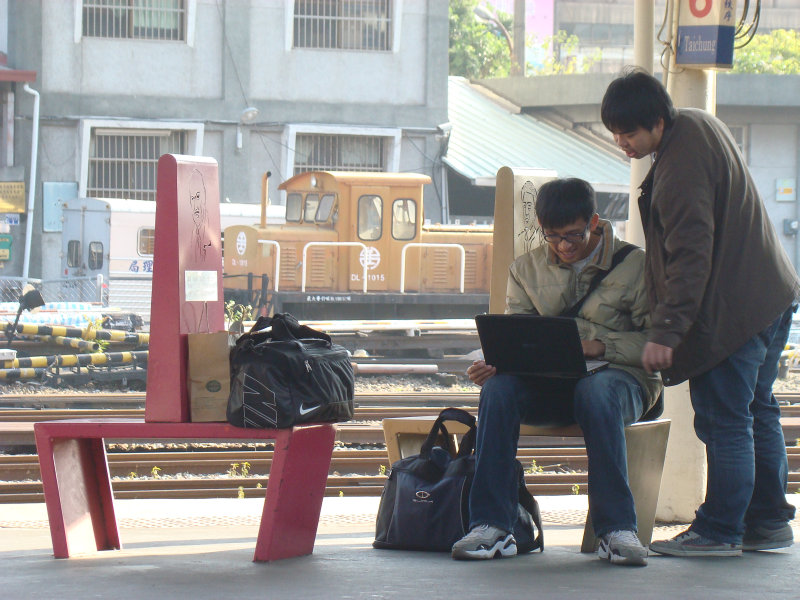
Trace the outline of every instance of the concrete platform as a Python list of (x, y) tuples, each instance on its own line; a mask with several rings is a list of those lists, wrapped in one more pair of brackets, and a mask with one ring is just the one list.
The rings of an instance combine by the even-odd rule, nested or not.
[[(651, 555), (647, 568), (613, 567), (591, 555), (578, 553), (586, 507), (586, 496), (539, 497), (544, 519), (545, 551), (506, 560), (455, 562), (447, 554), (378, 550), (371, 548), (378, 498), (326, 498), (314, 553), (307, 557), (260, 564), (251, 562), (262, 504), (260, 499), (222, 500), (120, 500), (116, 505), (124, 549), (59, 561), (53, 558), (44, 504), (0, 505), (0, 596), (13, 600), (36, 597), (48, 599), (125, 598), (213, 599), (228, 598), (302, 599), (309, 598), (363, 599), (582, 598), (696, 598), (709, 599), (800, 598), (800, 545), (776, 552), (745, 553), (741, 558), (680, 559)], [(654, 539), (670, 537), (683, 529), (681, 525), (656, 528)], [(793, 521), (796, 540), (800, 541), (800, 520)], [(800, 508), (800, 495), (794, 493), (787, 499)]]

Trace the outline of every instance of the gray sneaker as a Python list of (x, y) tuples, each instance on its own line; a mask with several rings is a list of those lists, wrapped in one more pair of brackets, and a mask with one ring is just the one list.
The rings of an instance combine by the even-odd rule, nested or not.
[(771, 550), (789, 547), (793, 544), (793, 532), (790, 525), (787, 523), (777, 528), (770, 528), (766, 526), (752, 526), (746, 528), (741, 548), (745, 551)]
[(648, 550), (642, 545), (635, 532), (628, 530), (615, 530), (599, 538), (598, 557), (604, 560), (609, 560), (610, 564), (645, 566), (647, 562)]
[(683, 557), (708, 556), (712, 557), (741, 556), (742, 552), (742, 544), (736, 544), (719, 542), (703, 536), (689, 529), (671, 539), (652, 542), (649, 547), (651, 551), (667, 555)]
[(454, 559), (463, 560), (493, 559), (496, 555), (502, 558), (515, 556), (517, 552), (516, 542), (512, 534), (500, 529), (486, 524), (482, 524), (473, 528), (469, 533), (453, 545), (451, 554)]

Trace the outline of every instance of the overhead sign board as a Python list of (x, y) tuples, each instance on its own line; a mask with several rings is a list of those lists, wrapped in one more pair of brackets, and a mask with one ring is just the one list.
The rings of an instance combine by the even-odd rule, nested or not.
[(736, 0), (680, 0), (677, 37), (676, 63), (691, 68), (716, 68), (723, 69), (732, 67), (734, 43), (736, 8)]

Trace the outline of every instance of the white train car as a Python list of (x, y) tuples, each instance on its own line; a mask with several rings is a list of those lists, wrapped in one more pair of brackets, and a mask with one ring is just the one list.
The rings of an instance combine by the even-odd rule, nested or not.
[[(141, 200), (84, 198), (66, 203), (62, 206), (63, 216), (62, 251), (61, 256), (62, 274), (65, 278), (92, 277), (101, 274), (106, 278), (115, 273), (152, 273), (155, 233), (155, 202)], [(220, 207), (221, 230), (232, 225), (254, 225), (260, 222), (261, 215), (260, 204), (222, 203)], [(284, 223), (284, 207), (269, 205), (267, 212), (267, 222), (273, 224)]]
[[(61, 276), (76, 283), (65, 295), (76, 301), (96, 301), (102, 296), (94, 284), (100, 274), (106, 288), (104, 303), (145, 314), (145, 320), (149, 320), (150, 283), (154, 263), (155, 215), (155, 202), (142, 200), (81, 198), (62, 204), (62, 235)], [(255, 225), (261, 222), (260, 204), (220, 203), (221, 230), (232, 225)], [(285, 207), (267, 205), (267, 223), (280, 224), (284, 222)]]

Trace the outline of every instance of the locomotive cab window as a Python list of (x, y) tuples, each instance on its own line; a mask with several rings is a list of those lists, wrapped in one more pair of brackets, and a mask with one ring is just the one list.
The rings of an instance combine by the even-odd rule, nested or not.
[(95, 241), (89, 243), (88, 254), (88, 268), (91, 270), (97, 270), (103, 267), (103, 243)]
[(334, 194), (326, 194), (321, 197), (316, 213), (315, 218), (316, 223), (324, 223), (328, 221), (331, 215), (334, 205), (335, 198)]
[(152, 256), (154, 253), (154, 248), (155, 232), (154, 228), (144, 227), (139, 229), (137, 236), (137, 242), (138, 254), (141, 256)]
[(305, 201), (305, 204), (303, 217), (303, 221), (307, 223), (312, 223), (315, 221), (315, 217), (319, 203), (319, 198), (318, 194), (307, 194)]
[(410, 240), (414, 238), (416, 233), (417, 214), (415, 201), (412, 199), (404, 198), (394, 200), (392, 206), (392, 235), (394, 239), (401, 240)]
[(364, 195), (359, 198), (358, 203), (358, 236), (361, 240), (371, 241), (380, 239), (382, 234), (382, 220), (383, 202), (381, 197), (374, 195)]
[(72, 268), (76, 268), (81, 266), (81, 242), (78, 240), (71, 240), (68, 242), (67, 253), (67, 262), (68, 266)]
[(289, 193), (287, 197), (285, 219), (288, 222), (299, 222), (302, 214), (302, 195), (299, 193)]

